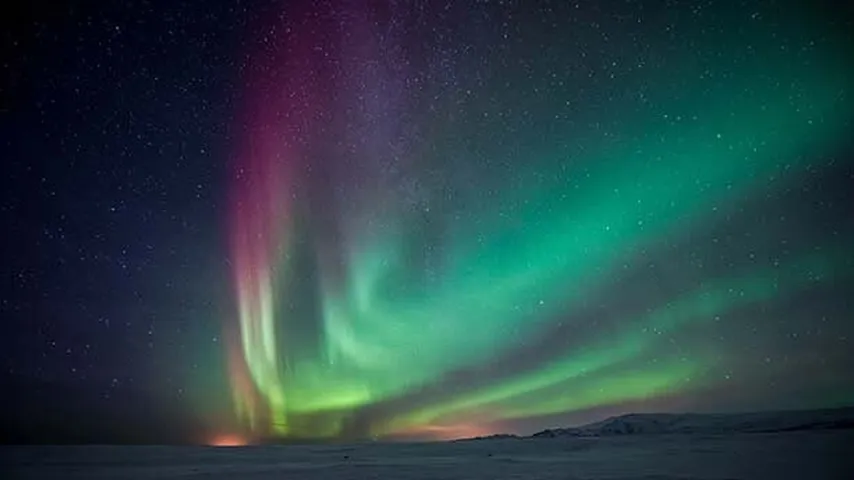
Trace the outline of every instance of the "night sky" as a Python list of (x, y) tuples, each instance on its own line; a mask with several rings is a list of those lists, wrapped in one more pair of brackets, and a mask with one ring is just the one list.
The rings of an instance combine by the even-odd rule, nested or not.
[(38, 2), (3, 10), (0, 98), (2, 269), (0, 288), (0, 440), (8, 442), (217, 442), (454, 438), (577, 424), (624, 412), (770, 410), (854, 405), (854, 20), (839, 2), (727, 1), (255, 1), (152, 1)]

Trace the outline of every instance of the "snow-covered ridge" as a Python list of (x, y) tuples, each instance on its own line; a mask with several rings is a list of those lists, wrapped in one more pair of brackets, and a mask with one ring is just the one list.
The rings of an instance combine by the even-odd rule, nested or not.
[(548, 429), (534, 434), (529, 438), (547, 438), (563, 436), (601, 436), (635, 434), (705, 434), (781, 432), (803, 430), (854, 429), (854, 407), (832, 409), (725, 414), (669, 413), (630, 414), (607, 418), (602, 421), (579, 427)]

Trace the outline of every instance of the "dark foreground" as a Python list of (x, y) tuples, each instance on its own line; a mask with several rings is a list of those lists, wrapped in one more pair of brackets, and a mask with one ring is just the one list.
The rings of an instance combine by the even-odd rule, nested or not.
[(698, 435), (640, 435), (586, 438), (515, 439), (423, 444), (375, 444), (352, 446), (266, 446), (229, 448), (150, 446), (22, 446), (0, 447), (0, 478), (7, 479), (248, 479), (392, 479), (397, 480), (420, 479), (586, 479), (854, 479), (854, 430), (760, 434)]

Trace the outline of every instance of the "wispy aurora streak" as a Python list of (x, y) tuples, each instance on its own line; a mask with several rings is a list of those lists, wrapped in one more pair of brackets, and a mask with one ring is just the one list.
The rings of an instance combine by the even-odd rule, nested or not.
[[(618, 76), (580, 80), (566, 71), (567, 81), (522, 99), (512, 93), (538, 81), (499, 61), (506, 54), (485, 48), (494, 38), (486, 26), (477, 39), (456, 38), (476, 51), (477, 64), (447, 60), (439, 40), (408, 24), (418, 11), (290, 9), (284, 21), (265, 29), (264, 40), (249, 56), (243, 126), (235, 164), (231, 232), (239, 323), (228, 349), (237, 415), (258, 435), (302, 437), (367, 437), (423, 432), (470, 432), (472, 423), (486, 425), (710, 389), (725, 381), (717, 370), (734, 362), (719, 344), (703, 341), (703, 328), (734, 320), (744, 308), (767, 305), (841, 281), (854, 271), (844, 240), (828, 238), (795, 252), (766, 243), (752, 260), (710, 269), (685, 265), (684, 249), (704, 250), (703, 258), (724, 255), (714, 240), (693, 238), (714, 227), (740, 232), (739, 208), (763, 197), (781, 182), (795, 183), (806, 172), (828, 167), (815, 159), (815, 151), (831, 151), (844, 140), (854, 111), (852, 67), (839, 51), (813, 40), (814, 31), (800, 25), (786, 42), (808, 46), (808, 70), (768, 39), (785, 27), (756, 24), (747, 35), (694, 33), (689, 47), (658, 51), (660, 68), (636, 68)], [(655, 297), (626, 302), (623, 280), (637, 277), (651, 263), (672, 265), (671, 278), (648, 278), (660, 286)], [(574, 64), (578, 49), (568, 47), (529, 61), (542, 70)], [(582, 90), (597, 107), (582, 107), (562, 120), (554, 114)], [(693, 59), (716, 59), (699, 76)], [(441, 30), (448, 19), (438, 14), (426, 21)], [(674, 342), (688, 331), (699, 332), (694, 340)], [(750, 53), (731, 48), (750, 39)], [(502, 111), (500, 125), (483, 113)], [(431, 46), (425, 54), (412, 38)], [(505, 138), (505, 130), (520, 132), (517, 138)]]

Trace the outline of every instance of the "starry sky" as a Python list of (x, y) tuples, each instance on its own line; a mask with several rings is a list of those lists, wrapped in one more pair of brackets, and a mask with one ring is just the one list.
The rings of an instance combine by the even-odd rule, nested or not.
[(38, 3), (4, 13), (0, 132), (3, 153), (0, 372), (3, 442), (227, 442), (446, 439), (578, 424), (625, 412), (759, 410), (840, 406), (854, 404), (854, 254), (854, 47), (852, 14), (831, 1), (612, 1), (291, 1), (172, 2), (154, 1)]

